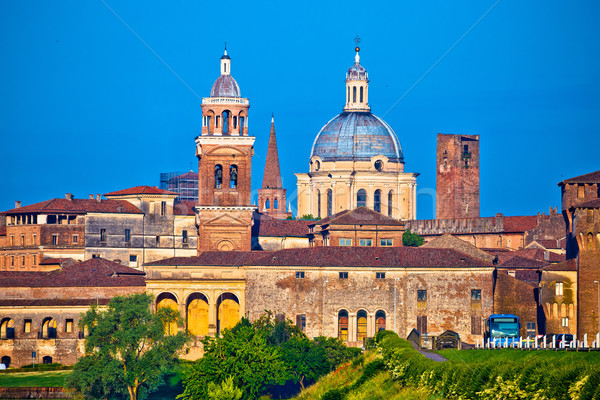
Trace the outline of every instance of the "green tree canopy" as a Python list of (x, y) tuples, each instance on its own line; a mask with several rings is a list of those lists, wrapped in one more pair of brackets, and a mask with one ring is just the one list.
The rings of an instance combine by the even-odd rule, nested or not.
[(418, 247), (424, 244), (424, 238), (421, 236), (417, 234), (413, 233), (408, 229), (409, 230), (406, 230), (402, 237), (403, 246), (412, 247)]
[(182, 332), (170, 336), (165, 334), (165, 327), (174, 322), (181, 324), (181, 319), (177, 311), (167, 308), (160, 308), (156, 314), (151, 311), (152, 296), (145, 294), (136, 294), (125, 297), (118, 296), (112, 299), (104, 311), (95, 305), (84, 314), (79, 323), (81, 329), (90, 329), (85, 341), (85, 356), (79, 359), (67, 381), (68, 386), (76, 389), (88, 398), (107, 399), (121, 398), (128, 395), (131, 400), (143, 399), (149, 393), (163, 383), (163, 373), (177, 361), (176, 354), (188, 340), (188, 336)]

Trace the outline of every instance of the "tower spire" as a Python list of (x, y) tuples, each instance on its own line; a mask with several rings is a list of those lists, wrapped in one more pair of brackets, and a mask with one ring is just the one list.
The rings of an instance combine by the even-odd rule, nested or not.
[(270, 134), (267, 153), (262, 187), (263, 189), (274, 188), (278, 189), (282, 188), (282, 183), (280, 171), (280, 166), (278, 157), (278, 153), (275, 130), (274, 123), (274, 115), (272, 115)]

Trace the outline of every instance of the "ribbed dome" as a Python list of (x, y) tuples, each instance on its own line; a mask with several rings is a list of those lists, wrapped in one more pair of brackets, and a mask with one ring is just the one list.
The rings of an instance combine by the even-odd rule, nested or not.
[(328, 122), (321, 130), (314, 141), (311, 153), (311, 157), (316, 155), (325, 161), (358, 160), (369, 161), (374, 155), (385, 155), (390, 161), (403, 162), (402, 150), (398, 139), (391, 127), (380, 118), (369, 112), (343, 112)]
[(235, 79), (230, 75), (226, 74), (222, 74), (217, 78), (212, 87), (210, 97), (241, 97), (240, 93), (240, 89)]
[(360, 63), (356, 63), (351, 67), (349, 69), (347, 75), (347, 80), (364, 80), (364, 81), (368, 80), (366, 69), (359, 64)]

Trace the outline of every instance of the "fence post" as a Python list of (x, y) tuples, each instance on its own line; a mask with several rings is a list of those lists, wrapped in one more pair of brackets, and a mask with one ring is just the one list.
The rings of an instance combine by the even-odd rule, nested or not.
[(588, 348), (588, 344), (587, 333), (585, 333), (584, 336), (583, 346), (584, 348)]
[(556, 349), (556, 335), (553, 335), (552, 340), (552, 349)]
[(543, 341), (543, 348), (546, 349), (547, 347), (547, 338), (545, 334), (542, 339)]

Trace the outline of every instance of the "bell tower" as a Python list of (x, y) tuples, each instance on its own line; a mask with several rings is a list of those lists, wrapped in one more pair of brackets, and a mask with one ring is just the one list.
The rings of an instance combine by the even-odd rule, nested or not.
[(210, 250), (251, 250), (251, 235), (252, 215), (256, 207), (251, 205), (251, 160), (254, 150), (254, 137), (248, 135), (248, 118), (249, 100), (241, 97), (239, 86), (231, 74), (231, 60), (226, 49), (220, 61), (220, 75), (213, 84), (209, 98), (202, 98), (202, 126), (201, 135), (196, 138), (196, 154), (199, 160), (199, 194), (197, 207), (199, 231), (198, 252)]

